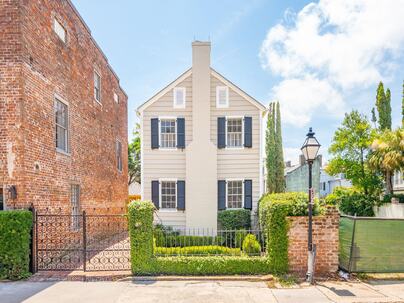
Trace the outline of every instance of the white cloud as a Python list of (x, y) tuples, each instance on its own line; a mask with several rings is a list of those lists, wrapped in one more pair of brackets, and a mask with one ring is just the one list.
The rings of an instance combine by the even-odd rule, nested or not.
[[(286, 11), (284, 21), (271, 28), (262, 44), (260, 55), (263, 67), (282, 78), (282, 82), (273, 89), (272, 97), (280, 100), (283, 105), (285, 115), (290, 117), (284, 121), (297, 125), (307, 124), (310, 120), (311, 111), (325, 108), (331, 115), (339, 105), (344, 106), (344, 97), (347, 93), (374, 85), (379, 81), (390, 77), (391, 73), (399, 67), (399, 60), (404, 50), (404, 0), (321, 0), (317, 3), (310, 3), (296, 14)], [(308, 97), (295, 92), (298, 84), (306, 84), (312, 89), (319, 90)], [(296, 104), (297, 108), (289, 106)], [(310, 111), (303, 110), (310, 107)], [(303, 89), (306, 94), (308, 89)]]
[(300, 149), (298, 148), (292, 148), (286, 147), (283, 149), (284, 153), (284, 157), (285, 161), (291, 161), (292, 165), (298, 164), (299, 162), (299, 157), (301, 154), (302, 153)]

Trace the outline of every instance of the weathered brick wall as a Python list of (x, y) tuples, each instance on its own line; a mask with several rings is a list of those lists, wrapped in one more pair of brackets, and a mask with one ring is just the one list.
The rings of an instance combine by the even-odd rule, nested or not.
[[(0, 186), (17, 185), (18, 198), (14, 200), (7, 199), (7, 207), (27, 207), (32, 203), (39, 209), (49, 208), (69, 212), (71, 208), (70, 197), (71, 184), (79, 184), (81, 189), (81, 205), (83, 209), (97, 209), (101, 212), (106, 213), (117, 211), (123, 207), (128, 194), (127, 175), (127, 97), (120, 87), (118, 79), (94, 41), (89, 31), (68, 0), (53, 1), (47, 0), (32, 1), (20, 0), (8, 1), (0, 0), (1, 13), (6, 5), (10, 6), (6, 15), (13, 13), (17, 14), (16, 21), (17, 42), (9, 47), (5, 52), (18, 53), (17, 59), (4, 58), (4, 50), (0, 50), (0, 62), (6, 60), (5, 65), (12, 66), (9, 78), (4, 85), (8, 87), (15, 84), (15, 91), (7, 93), (15, 99), (0, 94), (0, 112), (5, 111), (8, 125), (0, 131), (0, 166), (3, 172)], [(69, 104), (70, 155), (57, 152), (55, 146), (55, 131), (54, 102), (56, 93)], [(93, 74), (96, 68), (102, 77), (101, 94), (102, 105), (95, 101), (93, 89)], [(67, 42), (63, 43), (53, 30), (53, 21), (55, 17), (67, 29)], [(123, 173), (117, 170), (115, 147), (117, 138), (122, 142), (123, 160)], [(119, 97), (119, 104), (113, 98), (114, 91)]]
[[(317, 216), (313, 217), (313, 243), (316, 244), (316, 260), (315, 271), (320, 274), (336, 272), (338, 268), (338, 258), (339, 240), (338, 236), (339, 220), (339, 216), (338, 211), (334, 208), (328, 208), (326, 214), (322, 216)], [(308, 217), (289, 217), (290, 222), (289, 239), (289, 249), (288, 254), (290, 271), (302, 273), (307, 271), (308, 228)]]

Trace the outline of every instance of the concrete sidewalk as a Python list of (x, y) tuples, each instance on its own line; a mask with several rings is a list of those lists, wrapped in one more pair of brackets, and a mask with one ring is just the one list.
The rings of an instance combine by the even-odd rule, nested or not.
[(357, 282), (353, 283), (347, 282), (324, 282), (314, 286), (285, 289), (270, 289), (265, 282), (227, 281), (133, 281), (111, 282), (74, 282), (70, 281), (52, 282), (6, 282), (0, 283), (0, 303), (18, 303), (22, 302), (31, 303), (42, 302), (40, 303), (54, 302), (63, 303), (67, 302), (102, 303), (156, 302), (175, 303), (185, 302), (190, 303), (196, 302), (207, 303), (213, 302), (234, 303), (256, 302), (263, 303), (291, 303), (344, 302), (348, 303), (359, 302), (404, 302), (404, 281), (381, 281), (366, 283)]

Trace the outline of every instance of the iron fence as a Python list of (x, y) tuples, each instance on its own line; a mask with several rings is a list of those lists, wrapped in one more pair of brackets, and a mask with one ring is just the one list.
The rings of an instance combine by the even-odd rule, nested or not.
[(154, 227), (154, 254), (157, 256), (215, 256), (219, 255), (232, 256), (239, 256), (243, 255), (258, 256), (265, 254), (266, 248), (265, 244), (264, 233), (260, 230), (215, 230), (203, 228), (170, 228), (159, 226)]
[(340, 244), (339, 261), (340, 267), (349, 272), (404, 272), (404, 219), (365, 217), (341, 216), (340, 221), (339, 240)]

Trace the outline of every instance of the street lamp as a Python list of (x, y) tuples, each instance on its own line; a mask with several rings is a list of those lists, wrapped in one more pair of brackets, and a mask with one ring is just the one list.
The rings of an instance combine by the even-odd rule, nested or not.
[(316, 248), (312, 241), (312, 214), (314, 197), (313, 196), (314, 194), (312, 186), (312, 165), (316, 157), (320, 147), (320, 144), (314, 136), (315, 134), (310, 126), (307, 137), (301, 149), (307, 163), (308, 163), (309, 175), (309, 193), (308, 214), (309, 218), (308, 227), (308, 268), (306, 276), (306, 281), (312, 283), (314, 279), (314, 267)]

